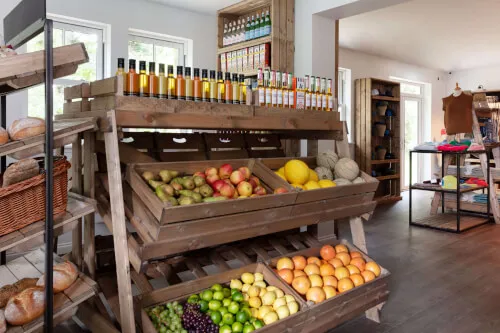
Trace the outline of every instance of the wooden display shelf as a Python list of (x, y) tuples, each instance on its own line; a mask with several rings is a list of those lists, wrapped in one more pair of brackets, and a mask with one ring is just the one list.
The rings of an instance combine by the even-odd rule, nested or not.
[(266, 37), (262, 37), (243, 42), (224, 47), (218, 48), (217, 54), (219, 55), (226, 52), (236, 51), (244, 48), (256, 46), (261, 44), (270, 43), (272, 39), (271, 36), (264, 36)]
[[(76, 141), (77, 134), (89, 130), (94, 130), (97, 128), (96, 121), (88, 118), (88, 116), (80, 119), (69, 119), (62, 121), (54, 121), (54, 148), (58, 148)], [(45, 134), (44, 134), (22, 140), (16, 141), (11, 141), (6, 144), (0, 146), (0, 156), (4, 156), (9, 155), (16, 159), (26, 158), (44, 152)]]
[(389, 164), (395, 163), (399, 163), (401, 161), (398, 159), (386, 159), (384, 160), (372, 160), (371, 163), (372, 165)]
[(383, 176), (375, 177), (377, 180), (382, 181), (386, 180), (399, 179), (400, 177), (400, 175), (398, 174), (394, 175)]
[[(457, 232), (457, 217), (455, 213), (448, 214), (447, 212), (443, 214), (439, 214), (424, 218), (413, 221), (410, 225), (423, 226), (438, 229), (444, 229), (453, 231)], [(482, 217), (470, 216), (464, 215), (460, 215), (460, 226), (459, 233), (467, 230), (489, 222), (489, 219)]]
[[(54, 235), (56, 236), (72, 230), (79, 224), (81, 218), (87, 215), (95, 212), (95, 201), (70, 192), (68, 195), (68, 201), (66, 213), (58, 216), (54, 219)], [(22, 247), (32, 248), (43, 243), (44, 242), (45, 226), (45, 221), (40, 221), (29, 225), (19, 230), (0, 237), (0, 252), (8, 250), (17, 247)]]
[[(45, 51), (41, 51), (33, 52), (0, 59), (0, 95), (27, 88), (43, 83), (45, 79)], [(73, 74), (77, 71), (78, 65), (88, 62), (88, 55), (83, 43), (79, 43), (71, 45), (59, 47), (53, 49), (53, 60), (54, 68), (53, 73), (54, 79)]]
[(372, 94), (372, 99), (375, 100), (385, 101), (394, 102), (400, 102), (400, 98), (387, 96), (373, 95)]
[[(447, 189), (443, 188), (440, 186), (426, 186), (422, 184), (414, 184), (410, 187), (413, 189), (428, 191), (440, 192), (449, 193), (457, 193), (457, 189)], [(460, 193), (464, 193), (478, 191), (478, 190), (487, 189), (487, 186), (479, 186), (475, 187), (465, 188), (460, 188), (459, 191)]]
[[(76, 313), (79, 304), (97, 295), (97, 284), (85, 275), (80, 273), (78, 278), (69, 288), (62, 292), (54, 295), (54, 325), (71, 318)], [(0, 287), (11, 284), (24, 278), (38, 278), (44, 273), (45, 265), (45, 253), (43, 249), (38, 249), (31, 252), (9, 262), (6, 265), (0, 266)], [(7, 326), (7, 333), (18, 333), (39, 332), (43, 327), (43, 316), (23, 326)], [(54, 254), (54, 264), (65, 261)]]
[[(486, 214), (487, 212), (487, 205), (486, 203), (482, 203), (472, 202), (461, 201), (460, 204), (460, 209), (466, 211), (481, 213)], [(452, 199), (448, 198), (447, 199), (445, 195), (445, 208), (450, 209), (457, 209), (457, 205), (456, 198)]]
[(402, 196), (396, 195), (386, 195), (388, 196), (383, 196), (375, 197), (374, 199), (377, 203), (378, 204), (394, 203), (395, 202), (400, 201), (402, 200)]

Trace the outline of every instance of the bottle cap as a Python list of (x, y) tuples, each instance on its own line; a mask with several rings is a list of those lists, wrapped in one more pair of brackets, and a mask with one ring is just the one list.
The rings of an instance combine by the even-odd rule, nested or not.
[(231, 80), (231, 73), (229, 72), (225, 72), (225, 80)]
[(195, 77), (199, 77), (200, 75), (200, 69), (198, 68), (194, 68), (194, 75)]
[(160, 63), (159, 66), (159, 73), (163, 73), (164, 75), (165, 71), (165, 64)]
[(136, 60), (134, 59), (129, 59), (129, 69), (135, 69), (136, 67)]
[(232, 76), (232, 81), (234, 82), (238, 82), (238, 75), (237, 73), (233, 73)]
[(124, 68), (125, 63), (125, 59), (123, 58), (118, 58), (118, 68)]
[(183, 75), (183, 66), (177, 66), (177, 75)]
[(239, 77), (239, 82), (242, 83), (243, 83), (245, 79), (245, 75), (244, 74), (240, 74)]
[(168, 74), (173, 74), (173, 65), (168, 65), (167, 70), (168, 70)]
[(202, 69), (202, 78), (207, 78), (208, 76), (208, 70), (206, 69)]
[(218, 73), (217, 71), (217, 78), (218, 80), (222, 80), (223, 78), (223, 74), (220, 70)]
[(185, 67), (185, 76), (191, 76), (191, 67)]
[(210, 77), (211, 79), (215, 79), (216, 77), (216, 71), (215, 70), (211, 70), (210, 73)]
[(149, 71), (151, 72), (155, 72), (155, 62), (149, 62)]
[(144, 61), (140, 61), (139, 65), (140, 69), (140, 70), (144, 70), (145, 72), (146, 68), (146, 62)]

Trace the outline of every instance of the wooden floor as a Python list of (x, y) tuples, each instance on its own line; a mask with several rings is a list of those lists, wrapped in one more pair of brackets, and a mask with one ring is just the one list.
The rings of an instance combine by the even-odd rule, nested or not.
[[(362, 317), (353, 320), (328, 333), (493, 333), (500, 332), (500, 319), (498, 315), (500, 292), (500, 226), (492, 225), (481, 226), (458, 235), (450, 233), (417, 227), (408, 227), (408, 200), (406, 192), (403, 201), (390, 205), (380, 206), (375, 213), (373, 219), (365, 225), (369, 255), (391, 272), (390, 293), (389, 299), (382, 311), (382, 324), (377, 324)], [(414, 218), (424, 217), (430, 209), (432, 193), (414, 191)], [(57, 333), (84, 332), (74, 324), (68, 323), (55, 329)], [(340, 225), (341, 238), (351, 240), (348, 224)]]

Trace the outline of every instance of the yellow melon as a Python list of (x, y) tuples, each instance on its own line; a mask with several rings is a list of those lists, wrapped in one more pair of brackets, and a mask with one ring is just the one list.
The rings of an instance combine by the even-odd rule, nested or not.
[(288, 182), (292, 184), (300, 184), (302, 185), (308, 182), (310, 175), (309, 171), (309, 167), (303, 161), (294, 159), (287, 162), (284, 167), (285, 176)]
[(318, 182), (319, 180), (318, 175), (314, 170), (310, 169), (309, 170), (309, 180), (312, 181)]
[(286, 176), (285, 178), (284, 174), (277, 172), (275, 172), (275, 174), (284, 180), (287, 181)]
[(304, 184), (305, 189), (308, 190), (319, 189), (321, 188), (319, 184), (317, 184), (319, 183), (311, 180), (309, 181), (308, 182)]
[(332, 181), (327, 179), (323, 179), (318, 182), (318, 184), (320, 187), (321, 188), (335, 187), (336, 185), (336, 183)]

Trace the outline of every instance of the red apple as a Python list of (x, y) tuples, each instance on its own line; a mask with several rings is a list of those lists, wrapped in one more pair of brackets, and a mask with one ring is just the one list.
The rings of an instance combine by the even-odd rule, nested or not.
[(223, 181), (227, 184), (232, 185), (232, 184), (229, 178), (227, 179), (223, 179)]
[(220, 197), (223, 195), (221, 193), (217, 192), (216, 192), (211, 196), (214, 197)]
[(237, 192), (238, 190), (239, 195), (244, 196), (248, 196), (252, 195), (253, 189), (251, 184), (245, 181), (243, 181), (239, 183), (237, 187)]
[(219, 177), (222, 179), (226, 179), (230, 178), (230, 176), (233, 171), (233, 169), (231, 165), (229, 164), (223, 164), (219, 169)]
[(246, 180), (248, 180), (250, 178), (251, 174), (251, 172), (249, 168), (247, 167), (240, 167), (238, 170), (243, 174)]
[(227, 183), (223, 180), (219, 180), (221, 179), (217, 180), (212, 184), (212, 188), (213, 188), (215, 192), (219, 192), (223, 185), (224, 185)]
[(198, 171), (199, 172), (195, 172), (193, 175), (193, 177), (198, 176), (203, 178), (206, 179), (207, 175), (205, 173)]
[(283, 187), (280, 187), (274, 190), (274, 194), (276, 194), (287, 193), (288, 191), (287, 189)]
[(231, 172), (230, 180), (233, 185), (237, 185), (243, 181), (245, 181), (245, 177), (243, 173), (238, 170)]
[(206, 180), (209, 185), (211, 185), (216, 182), (216, 181), (220, 179), (218, 175), (216, 174), (212, 174), (208, 175)]
[(254, 190), (259, 184), (256, 184), (258, 183), (251, 177), (248, 181), (248, 184), (249, 182)]
[(212, 167), (205, 169), (205, 174), (207, 177), (211, 175), (218, 175), (218, 172), (216, 168)]
[(257, 186), (254, 190), (254, 194), (256, 194), (260, 196), (266, 195), (267, 193), (265, 189), (265, 187), (264, 189), (261, 185)]
[(255, 176), (251, 176), (249, 179), (249, 181), (252, 180), (256, 183), (256, 187), (257, 186), (261, 185), (259, 178), (258, 178)]
[(235, 189), (233, 185), (225, 184), (221, 187), (220, 194), (227, 198), (231, 198), (233, 197), (235, 193)]

